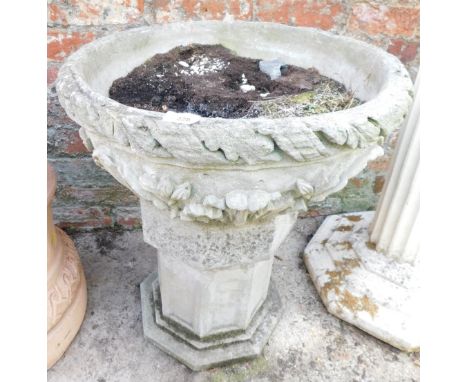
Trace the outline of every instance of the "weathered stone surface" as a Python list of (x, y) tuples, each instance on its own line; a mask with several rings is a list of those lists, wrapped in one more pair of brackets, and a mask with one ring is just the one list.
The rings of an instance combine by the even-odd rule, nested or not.
[[(146, 337), (163, 350), (196, 371), (206, 369), (241, 360), (247, 360), (260, 355), (281, 314), (281, 303), (275, 287), (271, 285), (267, 300), (261, 309), (265, 311), (260, 322), (256, 322), (257, 326), (248, 337), (244, 339), (237, 333), (230, 336), (222, 335), (217, 338), (213, 337), (204, 341), (206, 346), (202, 349), (197, 349), (184, 335), (183, 330), (171, 324), (171, 334), (167, 333), (167, 328), (156, 322), (155, 310), (160, 302), (155, 295), (158, 291), (158, 275), (154, 273), (146, 278), (141, 285), (143, 329)], [(160, 319), (164, 320), (164, 316), (160, 315)], [(247, 327), (244, 333), (249, 330)]]
[(189, 221), (212, 222), (241, 225), (258, 220), (267, 220), (280, 213), (296, 211), (306, 211), (309, 205), (324, 200), (329, 194), (340, 190), (345, 186), (349, 177), (356, 175), (364, 167), (369, 159), (375, 158), (382, 153), (381, 148), (375, 144), (367, 148), (355, 150), (347, 149), (333, 156), (298, 166), (289, 165), (254, 168), (239, 166), (249, 171), (231, 173), (231, 168), (189, 167), (175, 167), (151, 160), (147, 162), (140, 157), (129, 154), (127, 150), (113, 146), (107, 147), (103, 140), (99, 140), (101, 146), (95, 150), (93, 155), (98, 164), (105, 168), (118, 180), (143, 199), (150, 201), (161, 210), (168, 210), (172, 216)]
[(224, 334), (205, 337), (201, 338), (186, 330), (163, 316), (160, 295), (159, 283), (153, 282), (153, 291), (154, 307), (153, 311), (155, 314), (154, 320), (157, 325), (172, 333), (196, 349), (201, 350), (211, 348), (217, 346), (226, 345), (241, 341), (248, 341), (255, 333), (264, 320), (271, 314), (273, 310), (280, 311), (279, 299), (266, 298), (265, 302), (254, 316), (246, 329), (234, 331), (227, 336)]
[(277, 249), (294, 224), (297, 215), (282, 215), (266, 223), (254, 223), (242, 226), (214, 225), (181, 221), (177, 219), (170, 219), (167, 212), (160, 211), (149, 202), (142, 201), (143, 230), (145, 241), (158, 249), (158, 271), (163, 315), (200, 338), (233, 331), (244, 330), (250, 325), (252, 318), (265, 301), (269, 286), (273, 257)]
[(171, 219), (167, 211), (161, 211), (150, 202), (142, 200), (142, 213), (144, 238), (147, 243), (157, 248), (160, 254), (182, 262), (187, 265), (203, 270), (209, 270), (234, 266), (248, 265), (257, 261), (269, 260), (293, 225), (296, 219), (295, 213), (281, 215), (273, 219), (263, 222), (253, 222), (249, 224), (239, 226), (196, 223), (189, 221), (181, 221), (177, 219)]
[(374, 215), (374, 211), (328, 216), (304, 251), (304, 259), (315, 286), (329, 312), (392, 345), (406, 351), (419, 351), (418, 287), (418, 274), (411, 264), (398, 263), (376, 249), (369, 236), (368, 229)]

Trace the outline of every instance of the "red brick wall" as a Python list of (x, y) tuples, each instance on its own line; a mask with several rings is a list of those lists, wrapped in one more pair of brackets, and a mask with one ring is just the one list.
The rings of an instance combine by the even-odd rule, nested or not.
[[(239, 20), (271, 21), (300, 26), (309, 26), (351, 36), (379, 46), (400, 58), (414, 79), (419, 66), (419, 0), (413, 0), (191, 0), (48, 0), (48, 158), (57, 170), (58, 188), (54, 210), (56, 222), (65, 228), (88, 229), (106, 227), (134, 228), (140, 224), (137, 198), (119, 184), (109, 175), (95, 166), (78, 135), (78, 126), (67, 117), (58, 102), (55, 91), (54, 82), (61, 63), (69, 54), (84, 44), (113, 31), (144, 25), (175, 21), (209, 19), (222, 19), (228, 14)], [(381, 190), (390, 152), (388, 148), (386, 156), (375, 161), (358, 177), (350, 181), (345, 189), (309, 211), (310, 215), (323, 215), (345, 211), (372, 209)]]

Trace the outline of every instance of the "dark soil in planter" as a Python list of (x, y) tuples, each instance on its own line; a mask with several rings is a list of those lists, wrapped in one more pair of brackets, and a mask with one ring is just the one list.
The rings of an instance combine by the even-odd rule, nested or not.
[(165, 54), (157, 54), (133, 70), (126, 76), (114, 81), (109, 91), (110, 97), (120, 103), (142, 109), (164, 112), (170, 110), (178, 112), (189, 112), (206, 117), (245, 118), (264, 116), (271, 117), (300, 116), (340, 110), (358, 105), (362, 102), (356, 98), (340, 83), (322, 75), (314, 68), (305, 69), (291, 65), (281, 66), (281, 77), (271, 80), (269, 75), (260, 70), (259, 65), (260, 60), (241, 57), (220, 45), (190, 45), (175, 48)]

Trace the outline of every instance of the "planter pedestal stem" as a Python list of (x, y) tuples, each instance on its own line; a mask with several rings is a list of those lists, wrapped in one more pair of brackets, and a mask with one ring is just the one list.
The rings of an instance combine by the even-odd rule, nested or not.
[(228, 225), (212, 225), (169, 218), (169, 213), (157, 209), (152, 203), (141, 200), (144, 240), (158, 249), (158, 272), (148, 276), (141, 285), (144, 334), (155, 344), (194, 370), (199, 370), (238, 360), (253, 358), (260, 354), (280, 317), (282, 309), (280, 298), (270, 279), (274, 253), (295, 222), (297, 213), (279, 215), (275, 219), (240, 226)]

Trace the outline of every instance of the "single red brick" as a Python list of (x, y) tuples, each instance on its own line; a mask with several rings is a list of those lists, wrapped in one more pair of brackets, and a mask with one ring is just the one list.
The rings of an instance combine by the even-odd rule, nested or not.
[[(93, 204), (101, 206), (107, 206), (118, 207), (117, 216), (123, 216), (122, 212), (125, 207), (134, 207), (139, 205), (139, 198), (125, 187), (119, 184), (101, 187), (94, 186), (88, 187), (83, 187), (72, 185), (63, 185), (59, 187), (56, 193), (56, 199), (59, 203), (72, 205), (81, 204), (88, 205)], [(139, 209), (137, 206), (137, 212), (133, 211), (133, 217), (139, 217)], [(128, 212), (125, 217), (129, 216)]]
[(113, 220), (109, 213), (111, 211), (107, 208), (93, 207), (66, 207), (64, 208), (54, 208), (54, 216), (56, 216), (57, 224), (60, 228), (83, 229), (90, 229), (112, 227), (113, 225)]
[(106, 217), (101, 220), (95, 220), (95, 219), (80, 221), (73, 221), (75, 220), (67, 221), (61, 221), (57, 224), (60, 228), (65, 229), (82, 230), (86, 230), (100, 228), (108, 228), (113, 227), (113, 222), (111, 217)]
[(125, 218), (118, 218), (116, 221), (116, 223), (120, 226), (128, 229), (129, 228), (133, 228), (140, 227), (142, 223), (141, 224), (141, 219), (136, 217), (127, 217)]
[(320, 212), (317, 210), (312, 209), (310, 210), (309, 210), (303, 213), (303, 216), (312, 217), (316, 217), (321, 216)]
[(121, 227), (127, 229), (131, 229), (141, 227), (141, 213), (139, 207), (124, 207), (120, 206), (115, 208), (113, 212), (114, 219), (116, 224)]
[(199, 18), (204, 19), (210, 19), (219, 20), (224, 18), (228, 13), (238, 19), (251, 19), (253, 12), (253, 0), (235, 0), (231, 1), (221, 0), (174, 0), (169, 5), (167, 1), (155, 1), (167, 12), (169, 7), (181, 7), (185, 12), (186, 17), (189, 19), (195, 19)]
[(335, 18), (342, 13), (342, 7), (340, 3), (336, 1), (316, 1), (312, 2), (305, 0), (282, 0), (274, 2), (263, 0), (256, 1), (257, 11), (256, 16), (260, 21), (271, 21), (296, 25), (299, 26), (309, 26), (319, 28), (326, 30), (333, 28), (335, 24)]
[(58, 67), (56, 66), (48, 66), (47, 71), (47, 84), (48, 86), (55, 82), (58, 72)]
[(376, 171), (385, 171), (388, 169), (389, 163), (390, 158), (386, 156), (382, 156), (372, 161), (369, 161), (367, 166), (369, 170)]
[(177, 9), (171, 8), (171, 0), (153, 0), (153, 10), (156, 23), (164, 23), (173, 21), (177, 21), (179, 13)]
[(413, 42), (407, 42), (401, 39), (393, 39), (390, 44), (387, 50), (389, 53), (393, 54), (399, 58), (402, 62), (407, 63), (415, 59), (419, 48), (419, 43)]
[(153, 3), (153, 8), (157, 11), (155, 12), (162, 11), (168, 11), (170, 10), (171, 0), (154, 0)]
[(405, 43), (405, 41), (401, 39), (393, 39), (395, 40), (391, 40), (391, 42), (387, 50), (388, 52), (397, 56), (401, 53), (403, 46)]
[(82, 141), (78, 131), (72, 131), (70, 134), (69, 139), (64, 150), (67, 154), (76, 154), (87, 153), (89, 152), (85, 146), (84, 147), (83, 141)]
[(296, 1), (294, 6), (291, 9), (292, 12), (290, 17), (295, 21), (294, 25), (301, 26), (309, 26), (319, 28), (324, 30), (328, 30), (334, 27), (335, 23), (335, 17), (342, 12), (342, 6), (339, 4), (330, 4), (327, 2), (322, 3), (316, 2), (310, 3), (306, 1)]
[(381, 192), (383, 188), (385, 181), (385, 177), (380, 175), (378, 176), (376, 176), (374, 180), (373, 191), (377, 194)]
[(67, 15), (65, 11), (58, 5), (54, 3), (49, 3), (48, 6), (48, 21), (52, 23), (59, 24), (66, 26), (68, 25)]
[(363, 184), (363, 183), (362, 179), (356, 178), (351, 178), (349, 181), (351, 184), (358, 188), (361, 188)]
[(188, 18), (194, 18), (192, 17), (203, 15), (204, 18), (215, 19), (220, 19), (224, 16), (225, 6), (224, 1), (214, 0), (200, 0), (202, 1), (194, 0), (183, 0), (183, 6), (185, 11)]
[[(392, 4), (400, 6), (414, 7), (418, 7), (420, 3), (419, 0), (389, 0), (392, 1)], [(389, 1), (387, 0), (376, 0), (385, 3)]]
[(48, 34), (47, 55), (48, 59), (56, 61), (62, 61), (64, 58), (84, 44), (90, 42), (95, 39), (95, 34), (92, 32), (79, 32), (75, 31), (71, 32), (54, 30), (49, 30)]
[(280, 0), (275, 2), (264, 0), (256, 0), (256, 18), (261, 21), (271, 21), (288, 24), (289, 20), (289, 8), (291, 1), (285, 0)]
[(233, 16), (237, 19), (244, 20), (251, 20), (253, 17), (253, 9), (254, 7), (253, 0), (235, 0), (227, 2), (230, 5), (229, 14)]
[(384, 34), (390, 36), (397, 36), (410, 37), (416, 34), (419, 29), (419, 8), (391, 7), (379, 4), (375, 4), (364, 2), (360, 2), (353, 5), (352, 12), (349, 23), (349, 29), (362, 31), (371, 35), (380, 34)]
[(131, 4), (131, 0), (126, 0), (126, 4), (128, 8), (128, 12), (123, 12), (125, 16), (125, 21), (128, 23), (136, 22), (141, 19), (142, 14), (143, 16), (144, 10), (144, 0), (135, 0), (135, 4)]
[(94, 0), (55, 0), (48, 5), (48, 22), (53, 24), (70, 25), (92, 25), (115, 24), (122, 24), (134, 22), (140, 18), (144, 10), (144, 0), (102, 0), (98, 1)]
[(394, 150), (396, 147), (398, 142), (400, 131), (400, 129), (395, 129), (397, 130), (392, 131), (387, 139), (387, 142), (389, 149)]

